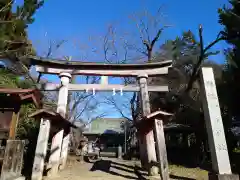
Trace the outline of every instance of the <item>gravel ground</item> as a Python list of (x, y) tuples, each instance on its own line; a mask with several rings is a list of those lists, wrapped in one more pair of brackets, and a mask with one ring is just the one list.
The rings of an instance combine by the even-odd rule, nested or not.
[[(160, 176), (154, 177), (149, 178), (146, 172), (140, 170), (138, 161), (126, 161), (113, 158), (103, 158), (99, 161), (93, 164), (83, 162), (82, 164), (74, 159), (69, 158), (67, 166), (63, 171), (59, 172), (56, 177), (49, 177), (44, 179), (53, 180), (117, 180), (130, 179), (155, 180), (160, 179)], [(170, 166), (170, 172), (172, 180), (173, 179), (190, 180), (202, 180), (207, 179), (207, 172), (203, 171), (199, 169), (187, 169), (182, 167), (176, 166)]]

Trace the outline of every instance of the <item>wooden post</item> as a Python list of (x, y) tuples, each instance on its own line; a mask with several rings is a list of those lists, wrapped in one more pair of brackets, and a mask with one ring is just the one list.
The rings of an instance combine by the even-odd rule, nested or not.
[(13, 139), (11, 140), (15, 139), (17, 126), (19, 117), (19, 110), (18, 112), (14, 112), (12, 113), (12, 117), (10, 125), (9, 138), (9, 139)]
[(20, 140), (7, 140), (7, 145), (6, 143), (5, 151), (2, 164), (1, 167), (1, 175), (0, 179), (2, 180), (17, 179), (22, 179), (21, 174), (23, 157), (24, 149), (24, 141)]
[(60, 168), (61, 170), (64, 169), (65, 165), (66, 165), (68, 150), (68, 148), (70, 140), (70, 134), (68, 134), (63, 138), (62, 145), (61, 156), (61, 160), (60, 165), (61, 163)]
[(144, 141), (144, 134), (139, 131), (137, 133), (138, 142), (139, 146), (139, 150), (141, 163), (142, 168), (146, 168), (147, 170), (147, 162), (146, 147)]
[(117, 151), (117, 155), (118, 159), (122, 159), (122, 147), (123, 146), (119, 145)]
[[(62, 73), (58, 76), (61, 78), (61, 87), (59, 91), (58, 103), (57, 112), (61, 114), (64, 117), (66, 117), (67, 104), (68, 100), (68, 86), (71, 78), (71, 74), (67, 73)], [(64, 138), (62, 142), (62, 144), (61, 149), (62, 149), (60, 154), (61, 158), (59, 160), (61, 159), (61, 162), (58, 163), (61, 163), (60, 169), (64, 169), (66, 165), (67, 158), (68, 152), (68, 148), (70, 139), (70, 135), (68, 133)]]
[(155, 119), (154, 122), (154, 132), (156, 139), (156, 145), (157, 159), (159, 164), (159, 168), (160, 172), (161, 180), (169, 180), (168, 167), (167, 153), (166, 148), (164, 133), (163, 124), (162, 120), (159, 120)]
[[(146, 152), (144, 152), (148, 155), (146, 156), (147, 162), (147, 167), (146, 167), (150, 176), (153, 176), (158, 174), (158, 168), (152, 165), (152, 162), (156, 162), (156, 154), (154, 138), (153, 130), (151, 130), (145, 134), (144, 133), (143, 142), (144, 146), (145, 144)], [(143, 118), (149, 114), (150, 114), (150, 103), (147, 85), (147, 80), (148, 76), (146, 74), (138, 76), (140, 88), (140, 102), (142, 113)], [(141, 150), (140, 152), (142, 152)], [(141, 149), (141, 146), (140, 147)]]
[(39, 133), (38, 136), (37, 145), (36, 147), (34, 160), (32, 172), (32, 180), (42, 180), (42, 178), (44, 167), (44, 163), (47, 152), (48, 142), (50, 130), (50, 121), (46, 119), (42, 119), (40, 125)]
[(236, 179), (234, 175), (232, 175), (228, 152), (222, 120), (220, 108), (217, 93), (215, 81), (213, 72), (213, 68), (205, 67), (201, 69), (202, 94), (204, 115), (205, 119), (208, 137), (208, 141), (210, 149), (213, 169), (217, 175), (217, 179)]
[(108, 85), (108, 76), (101, 76), (101, 84), (104, 85)]
[(60, 130), (62, 131), (57, 132), (52, 139), (51, 151), (50, 154), (49, 163), (50, 169), (51, 167), (50, 174), (51, 176), (55, 176), (58, 172), (59, 167), (60, 163), (60, 158), (62, 145), (63, 137), (64, 130)]

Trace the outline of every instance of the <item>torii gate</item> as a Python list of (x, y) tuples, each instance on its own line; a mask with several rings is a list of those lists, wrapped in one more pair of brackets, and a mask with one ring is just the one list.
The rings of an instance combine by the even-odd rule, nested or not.
[[(172, 60), (163, 61), (155, 63), (141, 64), (114, 64), (94, 63), (90, 63), (76, 62), (72, 61), (68, 62), (60, 60), (52, 60), (39, 58), (35, 57), (30, 57), (31, 65), (35, 65), (36, 71), (42, 74), (54, 74), (59, 75), (61, 81), (61, 85), (49, 83), (45, 84), (42, 88), (45, 90), (54, 90), (59, 89), (59, 94), (57, 112), (61, 114), (65, 118), (67, 104), (68, 92), (69, 90), (76, 91), (92, 90), (93, 92), (98, 91), (118, 91), (122, 92), (125, 91), (136, 92), (140, 92), (140, 100), (142, 113), (143, 117), (147, 117), (151, 112), (150, 107), (149, 96), (149, 92), (168, 92), (168, 86), (148, 86), (147, 81), (148, 77), (153, 77), (166, 75), (168, 74), (168, 70), (172, 65)], [(155, 166), (151, 165), (153, 162), (157, 162), (153, 129), (139, 137), (141, 138), (140, 142), (140, 149), (145, 149), (145, 151), (140, 151), (142, 160), (147, 163), (145, 164), (147, 169), (148, 169), (149, 175), (157, 175), (158, 170)], [(69, 83), (71, 79), (72, 75), (83, 75), (102, 76), (102, 84), (71, 84)], [(134, 77), (138, 79), (139, 85), (113, 85), (109, 84), (106, 76), (125, 77)], [(66, 141), (58, 137), (59, 145)], [(64, 163), (66, 162), (66, 157), (61, 157), (61, 159), (65, 159)], [(65, 152), (60, 154), (66, 154)], [(62, 165), (63, 168), (65, 164)], [(59, 167), (55, 167), (56, 169)]]
[[(168, 74), (168, 70), (172, 65), (172, 60), (154, 63), (142, 64), (109, 64), (73, 62), (74, 61), (68, 62), (56, 60), (50, 60), (33, 57), (30, 57), (31, 64), (36, 66), (36, 71), (40, 73), (51, 74), (57, 74), (61, 79), (61, 85), (51, 84), (46, 84), (45, 90), (54, 90), (57, 86), (59, 89), (59, 93), (58, 106), (57, 110), (60, 115), (65, 116), (68, 96), (68, 90), (79, 90), (79, 91), (92, 89), (94, 93), (96, 90), (107, 91), (135, 91), (140, 92), (140, 101), (143, 118), (138, 126), (146, 128), (145, 123), (149, 126), (149, 122), (145, 120), (151, 120), (150, 124), (154, 124), (155, 127), (148, 128), (140, 137), (140, 147), (141, 159), (146, 159), (146, 168), (148, 169), (149, 175), (154, 175), (157, 173), (157, 169), (151, 164), (156, 161), (156, 153), (153, 128), (156, 136), (157, 135), (161, 137), (156, 139), (158, 159), (158, 165), (160, 165), (160, 171), (162, 179), (165, 180), (169, 179), (168, 174), (166, 151), (162, 122), (157, 119), (167, 115), (162, 112), (152, 113), (151, 115), (148, 91), (157, 92), (164, 92), (168, 91), (168, 86), (148, 86), (147, 81), (148, 77), (160, 76)], [(232, 179), (240, 180), (237, 175), (232, 174), (226, 142), (220, 109), (218, 99), (216, 87), (213, 70), (212, 68), (204, 67), (201, 70), (201, 79), (200, 77), (202, 91), (204, 115), (208, 134), (208, 141), (211, 153), (213, 172), (209, 174), (209, 179)], [(84, 84), (78, 85), (69, 83), (71, 79), (71, 75), (88, 75), (103, 76), (102, 80), (102, 84)], [(63, 140), (62, 134), (57, 134), (56, 142), (51, 144), (62, 146), (66, 147), (61, 149), (61, 158), (54, 155), (53, 159), (57, 161), (62, 160), (62, 168), (66, 164), (67, 154), (69, 139), (67, 135)], [(134, 77), (138, 79), (139, 85), (109, 85), (105, 76)], [(58, 171), (58, 166), (52, 168)]]

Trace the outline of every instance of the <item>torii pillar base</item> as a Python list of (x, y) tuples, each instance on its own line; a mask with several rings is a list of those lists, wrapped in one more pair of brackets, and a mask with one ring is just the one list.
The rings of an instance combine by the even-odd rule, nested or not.
[(210, 173), (208, 174), (209, 180), (239, 180), (239, 175), (233, 174), (220, 174)]

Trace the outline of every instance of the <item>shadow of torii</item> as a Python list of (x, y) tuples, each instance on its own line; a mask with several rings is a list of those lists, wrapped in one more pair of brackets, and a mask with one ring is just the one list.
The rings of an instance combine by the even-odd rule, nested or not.
[[(129, 165), (122, 163), (116, 162), (109, 160), (100, 160), (96, 162), (95, 162), (90, 170), (91, 171), (102, 171), (109, 174), (122, 177), (128, 179), (134, 179), (147, 180), (149, 179), (145, 177), (149, 176), (147, 172), (142, 170), (142, 168), (136, 165)], [(186, 177), (182, 177), (170, 174), (170, 178), (173, 179), (192, 180), (197, 180), (195, 179)], [(131, 175), (127, 175), (121, 174), (117, 172), (112, 171), (111, 168), (112, 168), (132, 174), (132, 177)]]
[(133, 173), (134, 175), (134, 171), (129, 170), (122, 167), (114, 166), (114, 162), (109, 160), (100, 160), (96, 162), (95, 162), (90, 170), (91, 171), (102, 171), (108, 173), (112, 175), (118, 176), (128, 179), (140, 179), (138, 178), (133, 176), (121, 174), (113, 171), (109, 168), (113, 168), (128, 172), (129, 173)]

